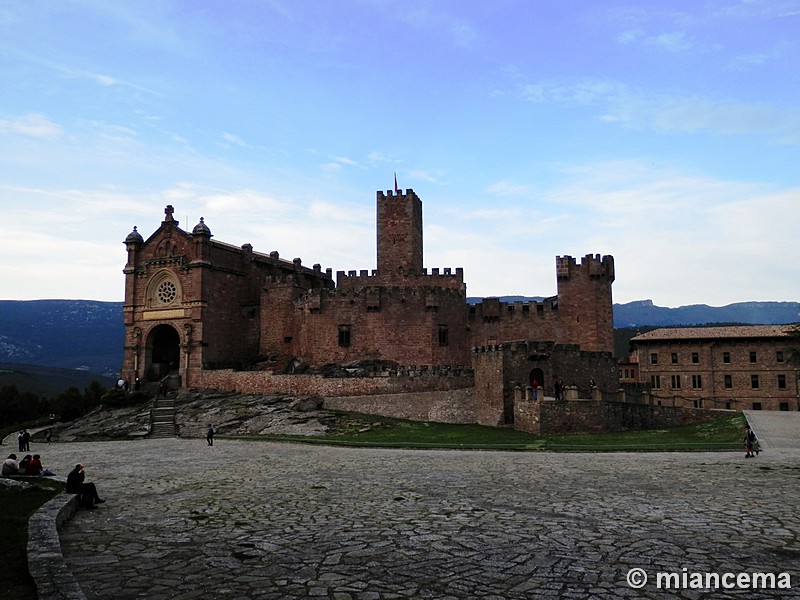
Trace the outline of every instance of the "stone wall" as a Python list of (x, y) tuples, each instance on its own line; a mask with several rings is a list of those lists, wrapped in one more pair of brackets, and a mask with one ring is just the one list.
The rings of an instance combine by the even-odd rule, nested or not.
[(339, 410), (421, 421), (430, 421), (447, 423), (468, 424), (477, 422), (474, 388), (466, 388), (453, 390), (379, 395), (373, 396), (329, 397), (324, 400), (324, 408), (331, 410)]
[(432, 391), (450, 391), (473, 387), (474, 383), (472, 374), (455, 375), (444, 377), (438, 375), (392, 376), (328, 378), (317, 375), (275, 375), (268, 371), (237, 371), (225, 369), (223, 370), (206, 370), (201, 373), (202, 381), (197, 387), (248, 394), (267, 394), (282, 393), (294, 395), (314, 395), (326, 398), (345, 396), (359, 396), (406, 393), (424, 393)]
[(515, 428), (529, 433), (540, 434), (567, 433), (598, 433), (673, 427), (698, 423), (719, 418), (725, 412), (712, 410), (589, 400), (563, 401), (559, 402), (546, 400), (535, 402), (526, 399), (515, 403)]

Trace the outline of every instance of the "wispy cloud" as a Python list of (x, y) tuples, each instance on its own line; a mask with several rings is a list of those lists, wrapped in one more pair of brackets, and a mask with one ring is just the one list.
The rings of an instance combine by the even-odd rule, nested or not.
[(438, 37), (447, 39), (457, 46), (470, 46), (480, 37), (477, 29), (467, 20), (443, 10), (435, 10), (429, 3), (409, 0), (403, 0), (399, 2), (391, 2), (384, 0), (361, 0), (362, 3), (384, 11), (394, 21), (408, 25), (420, 30), (435, 33)]
[(406, 177), (411, 180), (427, 182), (436, 185), (443, 185), (444, 183), (441, 174), (435, 175), (425, 170), (415, 169), (405, 173)]
[(584, 79), (569, 82), (547, 81), (524, 85), (521, 89), (522, 97), (530, 102), (541, 103), (549, 102), (568, 105), (596, 107), (598, 118), (609, 123), (617, 123), (628, 127), (664, 132), (691, 133), (705, 131), (717, 134), (732, 135), (755, 134), (768, 136), (777, 143), (800, 144), (800, 110), (794, 107), (783, 107), (767, 104), (735, 102), (692, 94), (681, 96), (650, 93), (636, 87), (610, 80), (598, 79)]
[(683, 32), (670, 32), (668, 33), (662, 33), (647, 38), (646, 43), (663, 49), (669, 52), (680, 52), (690, 50), (694, 45), (688, 40), (687, 35)]
[(533, 186), (522, 184), (517, 184), (506, 181), (501, 181), (491, 185), (486, 188), (487, 193), (494, 196), (511, 197), (527, 197), (532, 195), (534, 191)]
[(54, 139), (60, 137), (63, 133), (63, 128), (58, 124), (51, 121), (44, 115), (36, 113), (32, 113), (11, 119), (0, 119), (0, 134), (16, 134), (28, 137), (48, 139)]
[(656, 47), (669, 52), (682, 52), (692, 49), (694, 45), (688, 38), (687, 34), (682, 31), (665, 32), (649, 35), (642, 28), (626, 29), (617, 35), (617, 41), (622, 44), (628, 45), (638, 43), (642, 43), (651, 46)]
[(221, 135), (222, 140), (227, 144), (247, 148), (248, 144), (244, 140), (238, 136), (224, 131)]

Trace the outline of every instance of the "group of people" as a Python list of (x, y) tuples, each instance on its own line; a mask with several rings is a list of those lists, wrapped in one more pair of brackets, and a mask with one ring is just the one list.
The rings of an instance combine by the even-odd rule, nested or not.
[(2, 471), (2, 477), (13, 477), (21, 475), (30, 476), (52, 476), (55, 474), (44, 468), (41, 461), (41, 456), (38, 454), (27, 454), (21, 460), (17, 461), (17, 455), (13, 453), (3, 462)]
[[(554, 383), (554, 396), (556, 401), (564, 400), (564, 391), (566, 387), (564, 383), (563, 379), (557, 379)], [(531, 384), (532, 390), (532, 396), (534, 401), (538, 400), (540, 385), (537, 379), (533, 379)], [(594, 387), (594, 379), (591, 380), (591, 387)]]
[(132, 387), (127, 380), (120, 378), (117, 383), (116, 387), (126, 392), (132, 389), (132, 391), (139, 391), (141, 387), (141, 382), (138, 376), (135, 378)]
[[(30, 452), (31, 440), (32, 434), (26, 430), (21, 430), (17, 437), (18, 445), (18, 450), (21, 454), (21, 452)], [(47, 444), (50, 444), (52, 439), (52, 430), (48, 428), (45, 432), (44, 435)]]
[[(106, 501), (99, 497), (95, 483), (85, 482), (85, 466), (78, 463), (73, 470), (68, 474), (66, 484), (66, 493), (80, 494), (79, 505), (84, 508), (93, 509)], [(27, 455), (18, 462), (16, 454), (12, 453), (4, 461), (2, 467), (2, 476), (13, 478), (21, 476), (52, 476), (56, 474), (43, 467), (40, 454)]]

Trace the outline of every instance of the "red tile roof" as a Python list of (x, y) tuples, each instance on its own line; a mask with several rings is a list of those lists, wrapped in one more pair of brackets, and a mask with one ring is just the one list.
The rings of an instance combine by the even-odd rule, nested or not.
[(770, 338), (786, 336), (800, 324), (790, 324), (788, 325), (755, 325), (735, 326), (701, 327), (660, 328), (634, 337), (631, 342), (665, 341), (667, 340), (676, 341), (683, 340), (753, 338)]

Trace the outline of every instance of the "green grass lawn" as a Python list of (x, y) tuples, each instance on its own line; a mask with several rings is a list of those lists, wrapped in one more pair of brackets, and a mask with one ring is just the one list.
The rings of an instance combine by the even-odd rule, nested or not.
[(48, 501), (63, 490), (65, 486), (62, 482), (44, 478), (39, 478), (34, 481), (45, 489), (23, 492), (0, 491), (0, 543), (0, 598), (20, 600), (36, 600), (37, 596), (35, 585), (28, 571), (27, 560), (27, 529), (28, 521), (32, 514)]
[(471, 449), (569, 451), (683, 451), (735, 450), (740, 448), (745, 420), (741, 413), (723, 416), (719, 419), (701, 424), (668, 429), (630, 431), (618, 433), (555, 435), (533, 435), (511, 429), (474, 425), (458, 425), (428, 422), (420, 422), (343, 413), (329, 434), (318, 436), (244, 436), (248, 439), (270, 439), (334, 445), (424, 448), (458, 448)]

